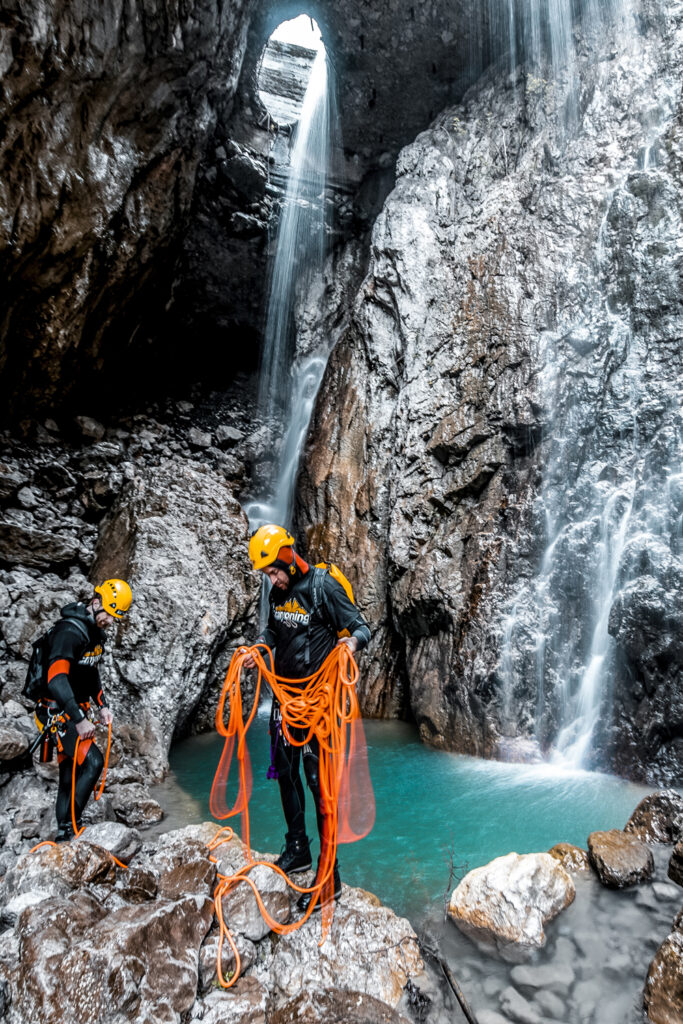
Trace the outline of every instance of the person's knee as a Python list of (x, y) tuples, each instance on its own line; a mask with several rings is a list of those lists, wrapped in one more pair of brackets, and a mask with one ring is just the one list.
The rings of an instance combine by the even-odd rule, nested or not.
[(90, 748), (87, 755), (84, 766), (90, 775), (95, 779), (99, 779), (104, 766), (104, 759), (102, 754), (98, 747), (93, 744)]
[(313, 793), (317, 794), (320, 788), (319, 777), (319, 767), (318, 758), (311, 756), (304, 756), (303, 762), (305, 775), (308, 787)]

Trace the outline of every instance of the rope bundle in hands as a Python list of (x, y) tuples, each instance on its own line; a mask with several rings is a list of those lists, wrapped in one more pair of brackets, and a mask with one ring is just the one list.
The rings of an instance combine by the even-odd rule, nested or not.
[[(220, 930), (217, 971), (220, 984), (227, 989), (234, 984), (240, 972), (240, 957), (223, 917), (222, 898), (240, 883), (247, 883), (252, 889), (261, 913), (269, 927), (278, 934), (286, 934), (300, 928), (313, 912), (318, 903), (322, 904), (322, 944), (328, 934), (334, 913), (333, 874), (338, 844), (357, 841), (372, 831), (375, 815), (374, 796), (369, 776), (366, 746), (355, 687), (359, 673), (351, 652), (346, 644), (336, 646), (319, 669), (309, 677), (297, 680), (278, 677), (274, 672), (272, 651), (266, 645), (260, 644), (250, 648), (239, 648), (232, 657), (216, 712), (216, 729), (226, 739), (211, 789), (210, 808), (214, 817), (221, 820), (240, 814), (247, 859), (246, 865), (232, 876), (220, 875), (214, 898)], [(265, 678), (280, 706), (283, 735), (291, 745), (303, 747), (314, 738), (318, 740), (321, 806), (324, 822), (319, 868), (314, 885), (309, 888), (298, 886), (277, 866), (269, 862), (255, 861), (251, 855), (249, 831), (249, 801), (252, 789), (252, 775), (246, 736), (258, 708), (261, 685)], [(249, 873), (256, 865), (263, 865), (281, 875), (293, 890), (312, 894), (304, 917), (284, 926), (269, 915)], [(250, 655), (254, 658), (258, 672), (253, 708), (248, 718), (244, 720), (240, 685), (244, 662)], [(239, 783), (237, 796), (231, 807), (226, 804), (226, 791), (232, 759), (236, 753)], [(228, 982), (223, 976), (221, 964), (223, 942), (229, 942), (235, 956), (236, 968)], [(225, 829), (218, 833), (210, 846), (213, 851), (232, 837), (232, 829)], [(304, 738), (295, 740), (291, 730), (303, 731)], [(226, 701), (229, 708), (229, 719), (225, 724)]]

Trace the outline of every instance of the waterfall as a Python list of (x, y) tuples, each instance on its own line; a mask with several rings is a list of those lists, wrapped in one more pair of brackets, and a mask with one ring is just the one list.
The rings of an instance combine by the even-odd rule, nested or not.
[(579, 86), (577, 64), (578, 32), (594, 44), (603, 45), (606, 32), (624, 41), (633, 38), (634, 20), (633, 0), (488, 0), (486, 11), (488, 43), (492, 59), (507, 65), (514, 84), (518, 65), (523, 65), (534, 90), (543, 90), (551, 106), (557, 111), (567, 129), (576, 130), (579, 118), (578, 106)]
[(297, 470), (313, 407), (328, 355), (325, 343), (321, 344), (320, 351), (301, 359), (297, 359), (294, 315), (297, 296), (322, 277), (326, 235), (326, 186), (334, 122), (329, 66), (325, 50), (321, 47), (315, 59), (304, 98), (293, 147), (284, 201), (278, 227), (272, 271), (259, 382), (258, 403), (263, 420), (269, 425), (274, 446), (279, 448), (276, 466), (267, 478), (260, 481), (259, 495), (246, 509), (252, 529), (269, 520), (291, 528)]
[[(582, 287), (580, 321), (567, 312), (566, 319), (543, 333), (541, 392), (549, 412), (540, 449), (543, 453), (543, 481), (534, 508), (534, 533), (541, 539), (536, 574), (516, 587), (501, 610), (499, 672), (501, 726), (505, 734), (517, 728), (513, 698), (524, 690), (535, 706), (535, 737), (554, 763), (572, 767), (594, 766), (601, 745), (610, 744), (611, 688), (619, 664), (613, 634), (619, 621), (614, 616), (635, 597), (640, 579), (647, 577), (653, 586), (666, 575), (667, 559), (679, 553), (683, 516), (681, 512), (681, 429), (676, 394), (665, 386), (652, 393), (659, 374), (657, 344), (633, 328), (631, 308), (620, 292), (621, 229), (631, 201), (634, 175), (641, 175), (640, 187), (646, 195), (657, 188), (657, 132), (675, 112), (677, 100), (663, 86), (657, 99), (657, 121), (647, 123), (651, 134), (645, 146), (633, 150), (631, 165), (604, 197), (604, 215), (597, 223), (590, 286), (568, 265), (564, 287)], [(579, 63), (573, 64), (571, 24), (559, 0), (529, 0), (520, 28), (524, 55), (545, 53), (555, 70), (563, 62), (566, 76), (578, 78)], [(594, 59), (606, 40), (632, 61), (638, 54), (632, 0), (584, 0), (574, 8), (583, 20), (587, 49), (582, 60)], [(662, 232), (675, 230), (675, 217), (661, 222)]]

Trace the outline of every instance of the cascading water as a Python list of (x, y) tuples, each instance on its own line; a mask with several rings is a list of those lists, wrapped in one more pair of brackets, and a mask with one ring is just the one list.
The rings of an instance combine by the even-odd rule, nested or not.
[(515, 0), (489, 0), (487, 11), (489, 48), (492, 58), (507, 63), (514, 82), (518, 65), (523, 64), (533, 88), (546, 91), (551, 106), (561, 112), (566, 129), (576, 129), (579, 120), (578, 111), (577, 37), (574, 29), (592, 43), (603, 43), (605, 33), (621, 37), (623, 41), (632, 39), (634, 19), (633, 0)]
[[(580, 323), (569, 320), (546, 334), (542, 391), (551, 414), (545, 424), (543, 485), (535, 507), (535, 530), (545, 541), (535, 576), (516, 588), (500, 617), (500, 725), (507, 736), (520, 728), (513, 706), (516, 692), (523, 693), (525, 681), (535, 680), (535, 738), (555, 763), (578, 768), (600, 763), (600, 753), (610, 745), (611, 689), (619, 657), (613, 637), (621, 613), (634, 605), (642, 576), (665, 579), (679, 536), (680, 423), (676, 395), (664, 388), (653, 402), (652, 383), (658, 379), (658, 347), (633, 328), (631, 308), (620, 293), (619, 234), (635, 194), (657, 191), (656, 130), (675, 108), (675, 100), (663, 91), (658, 99), (660, 124), (652, 123), (652, 142), (634, 154), (631, 169), (604, 199), (606, 211), (596, 235), (593, 284), (589, 287), (573, 267), (567, 267), (565, 288), (581, 287), (581, 306), (592, 313)], [(613, 44), (623, 55), (638, 53), (631, 0), (600, 5), (587, 0), (578, 7), (588, 53), (600, 44), (598, 27), (611, 23)], [(534, 54), (538, 40), (545, 40), (554, 70), (565, 45), (574, 45), (561, 23), (559, 0), (542, 9), (535, 1), (527, 6), (522, 25), (523, 51)], [(561, 61), (571, 74), (572, 57)], [(661, 230), (673, 230), (664, 218)], [(584, 359), (577, 370), (576, 352)], [(643, 176), (634, 186), (633, 174)]]
[(281, 438), (276, 468), (259, 482), (259, 495), (246, 509), (253, 529), (270, 520), (291, 527), (297, 469), (314, 403), (328, 356), (327, 345), (322, 343), (319, 351), (297, 360), (294, 315), (297, 296), (322, 277), (326, 243), (326, 190), (332, 138), (336, 123), (329, 64), (325, 50), (321, 47), (314, 61), (304, 99), (293, 147), (285, 197), (277, 233), (276, 249), (273, 263), (259, 385), (259, 409), (275, 440)]

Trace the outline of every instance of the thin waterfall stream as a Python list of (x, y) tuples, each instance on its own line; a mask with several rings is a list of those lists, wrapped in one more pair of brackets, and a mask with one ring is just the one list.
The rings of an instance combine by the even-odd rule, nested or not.
[(326, 248), (328, 206), (326, 193), (332, 141), (337, 130), (331, 69), (325, 49), (321, 46), (314, 61), (304, 98), (293, 144), (285, 195), (278, 227), (267, 310), (263, 352), (259, 378), (258, 405), (264, 421), (268, 423), (277, 453), (274, 469), (259, 481), (257, 497), (246, 506), (252, 529), (270, 520), (291, 528), (297, 470), (315, 400), (329, 354), (324, 340), (317, 351), (302, 357), (297, 357), (295, 314), (297, 297), (322, 277)]

